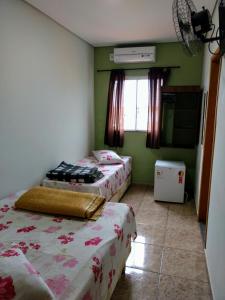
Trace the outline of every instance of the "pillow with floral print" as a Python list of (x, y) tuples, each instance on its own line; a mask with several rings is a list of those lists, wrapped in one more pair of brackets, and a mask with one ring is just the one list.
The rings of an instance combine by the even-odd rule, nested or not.
[(50, 300), (54, 299), (54, 295), (49, 288), (42, 278), (39, 273), (27, 259), (26, 257), (20, 249), (15, 249), (11, 248), (6, 250), (1, 250), (0, 255), (0, 299), (4, 299), (9, 300), (13, 299), (17, 300), (21, 299), (22, 300)]
[(119, 164), (123, 163), (123, 161), (121, 157), (113, 151), (109, 150), (101, 150), (97, 151), (93, 151), (93, 153), (94, 157), (98, 160), (99, 164)]

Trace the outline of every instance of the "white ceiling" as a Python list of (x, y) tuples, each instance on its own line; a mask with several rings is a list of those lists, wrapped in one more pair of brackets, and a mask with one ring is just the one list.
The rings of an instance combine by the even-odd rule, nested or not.
[[(172, 15), (172, 4), (173, 0), (25, 0), (33, 6), (37, 8), (53, 19), (57, 22), (94, 46), (101, 46), (133, 43), (154, 42), (160, 42), (175, 41), (176, 37), (173, 26)], [(215, 0), (194, 0), (196, 6), (199, 10), (203, 5), (212, 12)]]

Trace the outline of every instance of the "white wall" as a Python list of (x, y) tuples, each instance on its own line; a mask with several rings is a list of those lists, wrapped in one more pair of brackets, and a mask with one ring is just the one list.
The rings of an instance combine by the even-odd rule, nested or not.
[[(200, 143), (197, 147), (196, 171), (196, 177), (195, 175), (196, 180), (195, 185), (195, 198), (197, 211), (198, 211), (199, 205), (200, 189), (201, 179), (202, 167), (203, 151), (203, 147)], [(202, 85), (203, 93), (208, 92), (209, 87), (210, 73), (211, 58), (211, 54), (208, 49), (208, 44), (205, 44), (204, 51), (203, 65), (202, 80)], [(217, 6), (214, 12), (213, 17), (213, 23), (215, 24), (216, 28), (217, 29), (219, 25), (218, 12), (218, 6)], [(217, 43), (215, 42), (210, 44), (211, 51), (214, 52), (218, 47)], [(213, 1), (216, 3), (216, 1), (214, 0)], [(203, 110), (203, 105), (202, 108)]]
[(0, 198), (11, 192), (23, 189), (34, 184), (38, 184), (48, 169), (53, 167), (62, 160), (73, 162), (89, 153), (93, 145), (94, 136), (93, 107), (93, 48), (85, 42), (66, 30), (44, 15), (27, 4), (19, 0), (0, 0)]
[(208, 222), (206, 252), (207, 262), (210, 278), (214, 299), (215, 300), (225, 300), (225, 124), (224, 120), (225, 112), (225, 56), (222, 62), (222, 66), (220, 82), (217, 116), (217, 122), (214, 155), (212, 175), (211, 191), (210, 200)]
[[(225, 300), (225, 125), (224, 121), (225, 111), (225, 58), (223, 57), (222, 64), (218, 102), (217, 115), (216, 132), (214, 154), (212, 176), (210, 199), (208, 221), (206, 252), (206, 256), (211, 286), (214, 298), (214, 300)], [(210, 71), (211, 55), (208, 51), (207, 45), (205, 48), (203, 76), (202, 84), (204, 91), (208, 91)], [(198, 203), (201, 175), (202, 153), (202, 146), (199, 144), (198, 151), (197, 164), (198, 168), (197, 176), (196, 203), (198, 209)], [(217, 8), (213, 17), (213, 21), (218, 28), (218, 10)], [(213, 52), (217, 48), (217, 44), (213, 44), (212, 48)]]

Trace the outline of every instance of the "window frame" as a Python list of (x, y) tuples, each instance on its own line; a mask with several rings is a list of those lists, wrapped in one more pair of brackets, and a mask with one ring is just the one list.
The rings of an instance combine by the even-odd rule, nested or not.
[[(141, 80), (145, 79), (148, 80), (148, 76), (147, 74), (145, 75), (126, 75), (125, 80), (125, 81), (128, 80)], [(147, 128), (146, 130), (135, 129), (133, 130), (129, 129), (125, 129), (124, 127), (124, 132), (131, 132), (129, 133), (136, 132), (145, 133), (147, 132)], [(136, 128), (137, 122), (137, 87), (136, 89), (136, 111), (135, 126)]]

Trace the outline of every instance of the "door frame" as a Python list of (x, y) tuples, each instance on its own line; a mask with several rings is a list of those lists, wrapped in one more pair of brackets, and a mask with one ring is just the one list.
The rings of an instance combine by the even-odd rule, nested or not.
[(211, 184), (212, 170), (214, 151), (215, 138), (216, 130), (217, 108), (219, 87), (220, 78), (221, 60), (221, 56), (219, 48), (211, 58), (211, 63), (210, 78), (208, 92), (208, 101), (206, 115), (206, 120), (204, 137), (203, 148), (203, 155), (202, 164), (201, 179), (198, 214), (198, 219), (200, 222), (207, 223), (208, 215), (208, 210), (210, 198)]

